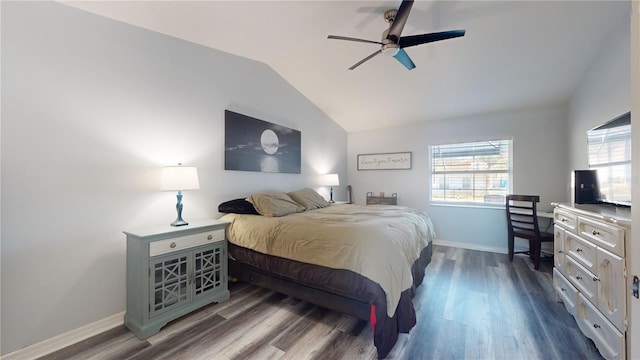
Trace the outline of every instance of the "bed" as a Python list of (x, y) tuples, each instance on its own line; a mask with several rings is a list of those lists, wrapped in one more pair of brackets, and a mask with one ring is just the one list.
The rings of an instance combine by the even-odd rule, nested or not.
[[(412, 301), (415, 290), (421, 283), (432, 252), (433, 227), (427, 214), (406, 207), (381, 205), (367, 206), (348, 204), (330, 204), (312, 190), (305, 189), (293, 193), (267, 193), (250, 195), (247, 199), (236, 199), (232, 208), (220, 206), (219, 211), (228, 213), (220, 219), (230, 222), (227, 231), (229, 258), (229, 276), (334, 310), (352, 315), (370, 323), (379, 359), (386, 357), (396, 343), (399, 333), (407, 333), (417, 323)], [(238, 209), (238, 203), (248, 209)], [(274, 196), (279, 204), (274, 206)]]

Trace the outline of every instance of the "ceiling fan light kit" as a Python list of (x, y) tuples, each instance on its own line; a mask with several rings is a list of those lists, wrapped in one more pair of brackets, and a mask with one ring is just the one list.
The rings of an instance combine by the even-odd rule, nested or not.
[(348, 70), (352, 70), (379, 54), (382, 53), (393, 57), (409, 70), (415, 68), (415, 65), (403, 48), (464, 36), (466, 30), (457, 30), (417, 35), (406, 36), (402, 37), (401, 34), (408, 17), (414, 0), (403, 0), (399, 8), (385, 11), (383, 15), (385, 21), (390, 24), (389, 28), (383, 32), (381, 42), (355, 38), (333, 35), (329, 35), (327, 39), (333, 39), (358, 42), (372, 43), (381, 45), (380, 49), (351, 66)]
[(382, 53), (388, 56), (394, 56), (398, 53), (400, 49), (398, 45), (394, 43), (391, 43), (387, 44), (383, 44), (382, 49)]

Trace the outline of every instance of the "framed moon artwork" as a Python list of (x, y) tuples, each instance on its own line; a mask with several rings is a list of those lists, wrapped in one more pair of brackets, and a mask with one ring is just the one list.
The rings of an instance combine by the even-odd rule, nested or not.
[(278, 173), (301, 173), (301, 132), (282, 126), (230, 111), (225, 109), (225, 170), (233, 170)]

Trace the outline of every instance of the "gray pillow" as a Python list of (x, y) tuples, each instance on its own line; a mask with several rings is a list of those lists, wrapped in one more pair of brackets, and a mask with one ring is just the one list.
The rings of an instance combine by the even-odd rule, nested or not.
[(246, 200), (251, 203), (259, 214), (268, 217), (277, 217), (304, 211), (306, 209), (298, 204), (285, 193), (283, 192), (273, 192), (271, 193), (259, 193), (250, 195)]
[(311, 210), (326, 207), (332, 204), (325, 200), (326, 199), (314, 190), (309, 188), (305, 188), (300, 190), (292, 192), (287, 193), (294, 201), (302, 206), (307, 210)]

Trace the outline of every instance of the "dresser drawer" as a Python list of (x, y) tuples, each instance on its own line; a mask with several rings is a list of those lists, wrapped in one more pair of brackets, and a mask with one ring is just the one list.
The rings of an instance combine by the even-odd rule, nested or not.
[(575, 214), (556, 208), (554, 212), (554, 224), (563, 226), (566, 229), (572, 232), (576, 232), (577, 217)]
[(595, 265), (596, 261), (596, 246), (590, 242), (583, 239), (572, 233), (567, 232), (565, 235), (564, 251), (571, 256), (592, 273), (596, 273)]
[(578, 299), (578, 291), (571, 283), (561, 272), (554, 268), (553, 273), (553, 284), (559, 299), (562, 301), (567, 311), (573, 315), (575, 314), (575, 306)]
[(567, 256), (565, 264), (564, 273), (569, 280), (575, 285), (577, 289), (581, 292), (591, 301), (595, 303), (596, 302), (597, 286), (597, 281), (593, 280), (597, 278), (570, 256)]
[(577, 323), (584, 334), (593, 340), (602, 356), (607, 359), (625, 359), (625, 340), (624, 335), (620, 332), (581, 294), (579, 294), (576, 309), (575, 318)]
[(216, 230), (188, 235), (164, 240), (154, 241), (149, 243), (149, 256), (151, 257), (189, 248), (206, 244), (223, 240), (225, 239), (225, 229), (218, 229)]
[(618, 256), (600, 248), (597, 248), (597, 270), (596, 272), (598, 279), (597, 307), (619, 330), (624, 331), (624, 320), (626, 312), (626, 294), (624, 272), (624, 260)]
[(597, 245), (619, 256), (624, 257), (624, 229), (618, 227), (613, 225), (610, 225), (579, 216), (578, 218), (577, 233), (593, 242)]
[(553, 241), (554, 249), (554, 267), (562, 271), (565, 261), (565, 252), (564, 248), (565, 238), (565, 231), (561, 226), (554, 225), (554, 243)]

